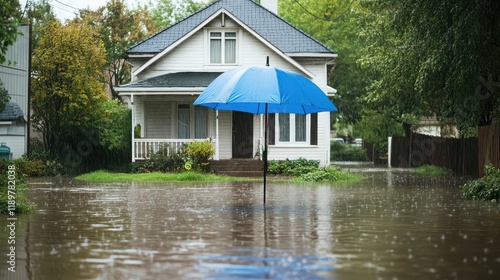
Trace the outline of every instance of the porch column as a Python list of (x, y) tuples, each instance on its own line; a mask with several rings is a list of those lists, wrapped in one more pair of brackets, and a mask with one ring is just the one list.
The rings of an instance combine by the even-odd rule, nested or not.
[(135, 142), (134, 144), (135, 136), (135, 125), (136, 125), (134, 105), (134, 97), (133, 93), (131, 93), (130, 102), (132, 118), (132, 137), (132, 145), (131, 149), (132, 153), (132, 162), (135, 162)]
[(219, 112), (220, 111), (216, 110), (216, 145), (215, 160), (219, 160)]

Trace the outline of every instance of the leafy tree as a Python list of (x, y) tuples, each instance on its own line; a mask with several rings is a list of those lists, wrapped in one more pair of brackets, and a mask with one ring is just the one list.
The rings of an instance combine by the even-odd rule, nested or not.
[(22, 20), (23, 23), (32, 25), (32, 46), (31, 46), (33, 50), (37, 48), (40, 35), (40, 31), (43, 25), (49, 22), (49, 21), (58, 20), (56, 17), (51, 5), (49, 4), (48, 0), (36, 0), (34, 1), (28, 1), (28, 6), (27, 12)]
[(67, 155), (72, 151), (80, 150), (81, 154), (86, 154), (82, 151), (81, 143), (85, 138), (82, 133), (88, 131), (92, 131), (96, 122), (95, 112), (101, 103), (107, 99), (102, 84), (99, 80), (102, 74), (101, 69), (105, 62), (104, 46), (93, 34), (93, 30), (88, 27), (70, 24), (66, 26), (61, 25), (58, 21), (52, 21), (42, 27), (38, 48), (34, 50), (32, 63), (34, 75), (32, 82), (32, 96), (31, 105), (33, 109), (32, 122), (35, 128), (42, 133), (46, 148), (52, 156), (61, 158)]
[(159, 28), (163, 28), (167, 27), (180, 20), (198, 11), (202, 8), (207, 4), (208, 0), (185, 0), (181, 1), (171, 0), (160, 0), (158, 1), (149, 1), (150, 10), (154, 21)]
[(15, 42), (18, 33), (17, 28), (19, 21), (20, 15), (21, 17), (19, 2), (18, 0), (2, 0), (0, 3), (0, 64), (6, 61), (5, 54), (7, 51), (9, 46)]
[(367, 17), (372, 19), (372, 32), (365, 32), (370, 42), (362, 60), (365, 65), (374, 68), (381, 76), (370, 87), (369, 99), (376, 104), (386, 104), (385, 109), (390, 112), (401, 122), (424, 115), (436, 115), (444, 121), (456, 124), (462, 133), (479, 125), (489, 124), (494, 117), (499, 115), (500, 101), (500, 35), (500, 2), (493, 0), (422, 1), (410, 0), (405, 2), (395, 1), (373, 1), (364, 5), (371, 10)]
[(5, 107), (8, 103), (10, 99), (10, 97), (8, 94), (8, 92), (3, 85), (3, 83), (1, 79), (0, 82), (0, 112), (2, 112), (5, 108)]
[(112, 88), (118, 85), (127, 83), (130, 79), (130, 65), (125, 62), (125, 51), (132, 46), (158, 30), (155, 23), (151, 18), (146, 8), (142, 7), (132, 10), (127, 7), (123, 0), (109, 0), (106, 5), (101, 7), (96, 10), (80, 10), (79, 16), (72, 20), (72, 23), (92, 27), (95, 31), (98, 37), (104, 44), (106, 52), (106, 63), (104, 80), (113, 98), (118, 98), (118, 93)]
[[(102, 116), (100, 125), (99, 126), (100, 144), (108, 150), (113, 151), (125, 152), (130, 150), (131, 142), (131, 110), (126, 108), (118, 99), (114, 99), (106, 101), (102, 104), (97, 112), (99, 116)], [(132, 157), (128, 157), (129, 160)]]
[(373, 73), (368, 68), (362, 68), (356, 62), (362, 55), (361, 50), (366, 40), (359, 35), (359, 24), (362, 20), (363, 14), (359, 11), (360, 7), (356, 2), (349, 0), (329, 0), (307, 1), (284, 0), (279, 2), (279, 14), (294, 25), (303, 30), (319, 41), (324, 43), (338, 54), (333, 66), (329, 71), (328, 84), (337, 89), (337, 93), (332, 99), (339, 110), (336, 117), (331, 119), (351, 124), (361, 121), (366, 92), (366, 88), (373, 79)]

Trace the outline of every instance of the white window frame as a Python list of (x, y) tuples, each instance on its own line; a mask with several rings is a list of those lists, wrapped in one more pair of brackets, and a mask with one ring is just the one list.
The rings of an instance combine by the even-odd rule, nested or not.
[[(206, 28), (204, 34), (205, 40), (205, 64), (209, 66), (232, 66), (239, 65), (240, 58), (240, 48), (242, 39), (241, 37), (241, 33), (239, 29), (231, 28)], [(210, 47), (211, 33), (221, 33), (223, 39), (221, 43), (221, 63), (212, 63), (210, 60), (210, 54), (211, 50)], [(235, 38), (236, 42), (235, 51), (235, 63), (225, 63), (225, 46), (224, 41), (225, 37), (225, 33), (236, 33), (236, 37), (230, 37)]]
[(275, 114), (275, 145), (284, 146), (290, 145), (297, 146), (309, 146), (310, 144), (310, 127), (311, 123), (310, 118), (310, 114), (306, 115), (306, 141), (296, 141), (295, 138), (296, 135), (295, 130), (295, 118), (296, 114), (290, 114), (290, 141), (280, 141), (280, 133), (279, 114)]

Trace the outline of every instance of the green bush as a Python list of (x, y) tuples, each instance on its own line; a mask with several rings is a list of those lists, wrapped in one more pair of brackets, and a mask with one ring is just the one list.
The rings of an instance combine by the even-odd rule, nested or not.
[(500, 170), (495, 168), (492, 164), (489, 164), (484, 167), (485, 176), (479, 179), (470, 182), (464, 185), (460, 186), (463, 196), (468, 199), (478, 200), (495, 201), (499, 201), (500, 197)]
[(184, 167), (188, 170), (192, 169), (196, 171), (200, 171), (207, 172), (209, 171), (209, 159), (215, 154), (215, 150), (211, 142), (207, 141), (199, 142), (195, 141), (188, 144), (186, 150), (188, 157)]
[(452, 174), (452, 170), (446, 168), (433, 165), (426, 165), (428, 164), (412, 169), (413, 172), (421, 174), (432, 175), (448, 175)]
[(285, 160), (270, 160), (268, 166), (268, 170), (269, 174), (274, 175), (295, 176), (299, 176), (303, 174), (318, 170), (319, 166), (319, 160), (308, 160), (304, 158), (298, 158), (300, 159), (292, 160), (287, 159)]
[(359, 178), (360, 176), (352, 173), (346, 172), (341, 171), (339, 167), (325, 167), (309, 173), (304, 174), (298, 177), (298, 181), (315, 182), (334, 182), (352, 180)]
[(142, 164), (139, 168), (141, 173), (158, 172), (178, 172), (184, 170), (185, 159), (187, 155), (185, 151), (185, 147), (179, 151), (175, 151), (170, 148), (168, 144), (165, 144), (160, 147), (157, 153), (152, 153), (151, 157)]
[[(14, 161), (16, 165), (20, 167), (23, 171), (25, 175), (30, 177), (43, 176), (54, 176), (59, 175), (63, 173), (63, 166), (58, 160), (51, 157), (49, 152), (44, 149), (43, 143), (39, 140), (35, 138), (31, 138), (30, 141), (31, 148), (29, 154), (23, 155), (22, 159), (19, 160), (19, 162)], [(23, 168), (26, 164), (26, 169)]]
[[(18, 169), (16, 165), (12, 164), (3, 165), (3, 162), (0, 168), (0, 213), (8, 213), (9, 209), (9, 201), (15, 201), (15, 208), (13, 211), (16, 213), (26, 213), (31, 211), (36, 207), (27, 199), (26, 195), (25, 190), (27, 186), (24, 179), (24, 175)], [(12, 166), (15, 166), (15, 169), (12, 169)], [(15, 189), (11, 187), (15, 185)], [(10, 209), (12, 211), (12, 204)], [(11, 189), (8, 189), (10, 185)], [(9, 165), (11, 167), (9, 170)], [(8, 177), (11, 175), (11, 178)]]
[(339, 143), (334, 141), (335, 142), (331, 142), (331, 150), (330, 159), (334, 161), (366, 161), (367, 159), (366, 151), (358, 146), (351, 145)]

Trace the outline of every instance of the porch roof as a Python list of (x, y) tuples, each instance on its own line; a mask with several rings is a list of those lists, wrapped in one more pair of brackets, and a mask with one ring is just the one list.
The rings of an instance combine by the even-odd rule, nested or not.
[(178, 72), (176, 73), (170, 73), (157, 76), (143, 80), (128, 84), (114, 88), (118, 91), (130, 91), (130, 89), (139, 89), (177, 88), (175, 89), (184, 88), (205, 88), (216, 78), (223, 73), (221, 72)]

